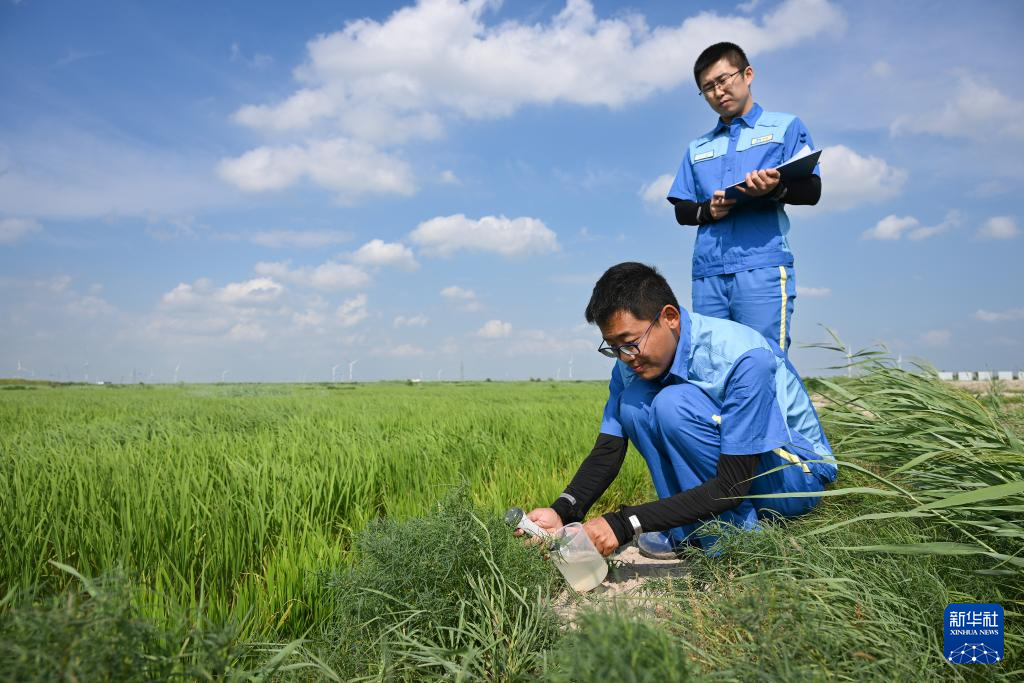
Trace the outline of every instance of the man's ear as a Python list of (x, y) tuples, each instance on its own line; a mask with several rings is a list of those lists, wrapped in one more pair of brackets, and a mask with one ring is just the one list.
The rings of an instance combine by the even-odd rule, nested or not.
[(680, 323), (680, 312), (676, 307), (670, 304), (668, 304), (663, 307), (661, 315), (663, 319), (665, 319), (671, 329), (679, 331)]

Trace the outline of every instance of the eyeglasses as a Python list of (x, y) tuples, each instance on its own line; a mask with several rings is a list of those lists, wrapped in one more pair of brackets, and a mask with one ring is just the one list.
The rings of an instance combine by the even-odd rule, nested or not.
[(706, 84), (700, 89), (699, 96), (706, 97), (711, 96), (719, 87), (724, 91), (732, 79), (738, 74), (743, 73), (746, 69), (741, 69), (731, 74), (723, 75)]
[(657, 322), (660, 317), (660, 310), (643, 334), (633, 342), (628, 343), (616, 346), (607, 344), (600, 346), (597, 350), (604, 355), (611, 358), (621, 358), (626, 361), (631, 360), (640, 354), (640, 346), (642, 342)]

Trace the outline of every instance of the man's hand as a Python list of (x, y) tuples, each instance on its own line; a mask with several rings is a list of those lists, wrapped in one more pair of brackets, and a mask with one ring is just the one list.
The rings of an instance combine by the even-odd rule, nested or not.
[(774, 191), (780, 182), (780, 174), (777, 169), (772, 168), (770, 169), (763, 169), (747, 173), (745, 178), (746, 186), (740, 186), (736, 189), (752, 197), (759, 197), (770, 193)]
[(607, 521), (602, 517), (596, 517), (583, 524), (583, 529), (587, 534), (597, 550), (601, 555), (606, 557), (616, 550), (619, 545), (617, 538)]
[(537, 508), (531, 511), (527, 514), (527, 518), (534, 522), (542, 529), (553, 535), (555, 533), (564, 526), (561, 518), (553, 508)]
[(727, 216), (732, 207), (736, 202), (736, 200), (730, 199), (726, 199), (724, 190), (719, 190), (714, 192), (710, 202), (709, 208), (712, 220), (716, 221)]

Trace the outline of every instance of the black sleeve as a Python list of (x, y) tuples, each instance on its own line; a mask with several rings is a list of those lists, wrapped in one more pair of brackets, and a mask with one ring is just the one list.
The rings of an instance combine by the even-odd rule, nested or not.
[(643, 531), (662, 531), (686, 524), (705, 520), (737, 506), (748, 492), (760, 459), (759, 455), (723, 455), (719, 458), (717, 475), (698, 486), (670, 497), (636, 506), (624, 506), (618, 510), (604, 515), (621, 545), (630, 542), (634, 533), (629, 517), (636, 514)]
[(585, 458), (564, 493), (551, 506), (565, 524), (582, 521), (593, 503), (602, 495), (618, 474), (627, 450), (628, 442), (625, 438), (612, 436), (607, 434), (599, 434), (591, 453)]
[(678, 224), (699, 226), (712, 222), (710, 211), (710, 200), (700, 203), (689, 200), (682, 200), (671, 197), (667, 200), (674, 205), (675, 215)]
[(780, 185), (781, 189), (775, 191), (775, 195), (782, 195), (776, 197), (779, 202), (792, 205), (816, 205), (821, 195), (821, 180), (819, 176), (812, 174), (806, 177), (788, 181)]

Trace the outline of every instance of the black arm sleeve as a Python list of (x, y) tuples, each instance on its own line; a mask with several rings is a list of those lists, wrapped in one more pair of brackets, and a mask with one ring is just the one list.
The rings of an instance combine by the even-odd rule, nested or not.
[(819, 176), (812, 174), (805, 177), (785, 182), (785, 194), (779, 201), (792, 205), (815, 205), (819, 201), (821, 194), (821, 180)]
[[(765, 199), (772, 199), (789, 205), (816, 205), (821, 195), (821, 180), (819, 176), (812, 174), (806, 177), (788, 181), (784, 185), (780, 185), (775, 194), (781, 196), (767, 195)], [(668, 198), (669, 202), (673, 204), (677, 223), (681, 225), (701, 226), (713, 222), (710, 210), (710, 200), (700, 203), (689, 200), (682, 200), (674, 198)]]
[(678, 224), (698, 226), (712, 222), (710, 211), (710, 200), (700, 203), (689, 200), (682, 200), (671, 197), (667, 200), (674, 205), (675, 215)]
[[(591, 453), (585, 458), (562, 496), (557, 499), (551, 506), (558, 514), (564, 524), (582, 521), (593, 503), (602, 495), (618, 474), (627, 450), (628, 442), (625, 438), (612, 436), (607, 434), (599, 434)], [(571, 497), (572, 501), (563, 496)]]
[(723, 455), (719, 458), (717, 475), (700, 485), (667, 498), (635, 506), (625, 506), (616, 511), (604, 515), (621, 545), (630, 541), (634, 532), (628, 518), (636, 514), (643, 531), (662, 531), (693, 522), (705, 520), (737, 506), (748, 492), (760, 459), (759, 455)]

